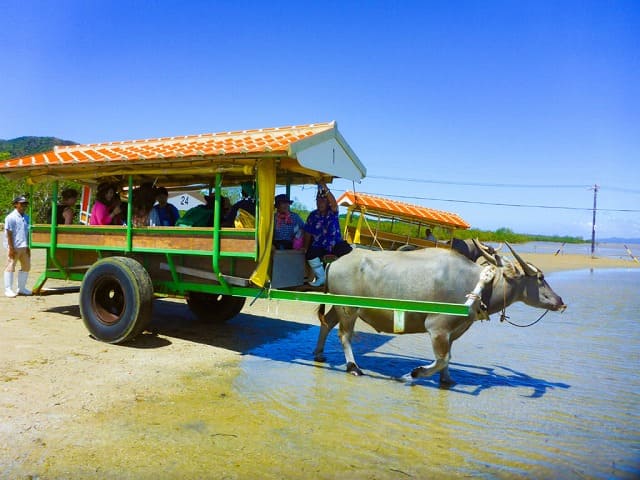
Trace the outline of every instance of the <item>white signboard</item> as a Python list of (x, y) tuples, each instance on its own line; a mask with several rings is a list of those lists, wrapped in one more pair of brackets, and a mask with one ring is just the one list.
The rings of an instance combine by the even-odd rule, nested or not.
[(172, 204), (180, 211), (186, 211), (196, 206), (205, 204), (204, 198), (202, 194), (193, 192), (171, 192), (168, 199), (168, 203)]

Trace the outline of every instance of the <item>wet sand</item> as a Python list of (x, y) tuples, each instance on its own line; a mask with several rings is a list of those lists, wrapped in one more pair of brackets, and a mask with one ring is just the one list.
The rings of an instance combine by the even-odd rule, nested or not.
[[(281, 459), (268, 437), (274, 430), (294, 427), (286, 425), (263, 404), (257, 412), (245, 398), (239, 398), (234, 382), (241, 373), (240, 361), (250, 348), (316, 324), (314, 305), (261, 301), (243, 309), (241, 321), (221, 328), (204, 327), (196, 322), (182, 301), (161, 300), (154, 308), (154, 321), (150, 330), (132, 345), (118, 346), (99, 343), (90, 338), (80, 318), (77, 293), (0, 299), (0, 479), (27, 478), (279, 478)], [(639, 264), (630, 260), (592, 258), (582, 255), (522, 254), (524, 258), (547, 272), (576, 269), (639, 268)], [(305, 470), (303, 462), (299, 465), (300, 478), (397, 478), (397, 472), (346, 475), (334, 471), (331, 464), (313, 464), (313, 470)], [(199, 444), (198, 435), (208, 424), (190, 422), (190, 412), (203, 411), (202, 416), (219, 423), (218, 429), (207, 434), (207, 443), (196, 453), (177, 444), (182, 439), (192, 448)], [(43, 267), (44, 252), (38, 249), (34, 254), (33, 282)], [(350, 422), (350, 413), (336, 410), (334, 422)], [(309, 458), (318, 455), (330, 462), (327, 452), (308, 452)], [(326, 438), (327, 448), (338, 448), (336, 438)], [(329, 374), (324, 369), (311, 369), (316, 377)], [(340, 429), (333, 423), (330, 430), (337, 436)], [(51, 282), (46, 286), (64, 286), (66, 282)], [(335, 382), (318, 380), (328, 388)], [(148, 439), (147, 431), (159, 436)], [(196, 463), (189, 455), (201, 459)]]

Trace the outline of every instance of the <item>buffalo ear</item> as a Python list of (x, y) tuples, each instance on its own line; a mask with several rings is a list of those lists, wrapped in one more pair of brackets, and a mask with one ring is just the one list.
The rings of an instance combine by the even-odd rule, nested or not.
[(536, 271), (526, 262), (518, 255), (508, 242), (505, 241), (505, 243), (510, 250), (514, 257), (520, 265), (524, 272), (527, 276), (537, 276), (537, 271)]

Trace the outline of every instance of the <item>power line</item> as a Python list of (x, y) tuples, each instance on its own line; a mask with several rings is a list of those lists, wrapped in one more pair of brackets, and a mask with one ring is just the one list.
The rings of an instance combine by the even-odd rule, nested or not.
[[(568, 188), (591, 189), (593, 185), (579, 184), (516, 184), (500, 183), (478, 182), (467, 182), (440, 180), (435, 180), (415, 178), (371, 175), (368, 175), (367, 178), (384, 180), (433, 184), (464, 186), (511, 188)], [(600, 190), (604, 189), (619, 192), (640, 194), (640, 190), (631, 189), (616, 187), (608, 187), (599, 185)]]
[[(528, 208), (534, 208), (581, 211), (592, 211), (592, 208), (584, 207), (571, 207), (563, 206), (543, 205), (521, 204), (497, 203), (490, 202), (474, 201), (426, 197), (406, 196), (398, 195), (382, 194), (370, 192), (359, 192), (361, 193), (379, 196), (409, 200), (419, 200), (438, 201), (456, 203), (497, 206)], [(640, 209), (617, 209), (599, 208), (598, 212), (615, 212), (636, 213), (640, 213)]]
[(614, 191), (622, 192), (625, 193), (629, 193), (640, 194), (640, 190), (629, 189), (625, 188), (615, 187), (604, 187), (600, 185), (599, 184), (599, 189), (602, 190), (603, 188), (607, 190)]
[(367, 178), (386, 180), (420, 183), (439, 184), (447, 185), (466, 186), (497, 187), (520, 188), (576, 188), (587, 189), (591, 187), (591, 185), (570, 185), (566, 184), (562, 185), (538, 184), (516, 184), (496, 183), (474, 182), (461, 182), (457, 181), (435, 180), (401, 177), (380, 176), (374, 175), (367, 175)]

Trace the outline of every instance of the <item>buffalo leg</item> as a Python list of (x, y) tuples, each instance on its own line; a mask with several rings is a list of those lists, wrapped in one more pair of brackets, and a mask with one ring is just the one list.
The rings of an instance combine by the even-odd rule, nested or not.
[(334, 307), (334, 309), (338, 315), (339, 319), (339, 335), (345, 356), (347, 373), (357, 376), (362, 376), (364, 374), (357, 364), (354, 357), (351, 345), (351, 341), (353, 336), (355, 323), (357, 319), (357, 309), (350, 307)]
[(326, 358), (323, 352), (327, 337), (330, 332), (339, 322), (339, 317), (334, 307), (331, 307), (329, 311), (324, 315), (320, 310), (318, 314), (321, 325), (316, 347), (313, 353), (314, 355), (314, 360), (318, 362), (325, 362)]
[(436, 373), (440, 372), (440, 383), (445, 384), (453, 383), (450, 376), (449, 377), (448, 367), (450, 359), (450, 344), (449, 335), (443, 332), (441, 333), (431, 333), (432, 345), (435, 358), (434, 362), (428, 365), (415, 368), (411, 373), (411, 378), (429, 377)]
[(450, 376), (449, 371), (448, 362), (446, 366), (440, 371), (440, 384), (443, 385), (451, 385), (455, 384), (455, 383)]

